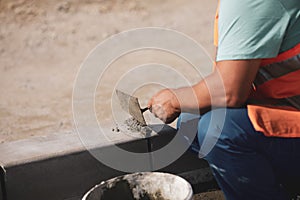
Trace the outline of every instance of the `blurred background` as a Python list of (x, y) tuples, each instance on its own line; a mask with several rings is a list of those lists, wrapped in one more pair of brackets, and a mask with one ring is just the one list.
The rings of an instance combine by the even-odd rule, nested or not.
[[(205, 0), (154, 0), (150, 1), (142, 0), (67, 0), (0, 0), (0, 119), (0, 143), (41, 135), (58, 134), (75, 134), (72, 113), (72, 92), (74, 83), (81, 64), (91, 50), (102, 41), (113, 35), (129, 29), (147, 27), (162, 27), (177, 30), (191, 37), (204, 47), (205, 51), (212, 57), (214, 52), (213, 41), (213, 22), (217, 1)], [(116, 61), (107, 73), (107, 77), (100, 83), (96, 92), (96, 102), (102, 102), (95, 106), (99, 120), (110, 120), (111, 98), (115, 85), (110, 83), (117, 74), (121, 75), (119, 69), (124, 68), (129, 69), (134, 66), (150, 62), (162, 63), (173, 67), (185, 74), (194, 82), (198, 81), (193, 75), (193, 71), (186, 67), (187, 63), (175, 56), (163, 52), (146, 51), (134, 53)], [(147, 88), (143, 87), (137, 95), (142, 98), (140, 103), (144, 106), (150, 98), (160, 87)], [(212, 65), (206, 60), (199, 59), (199, 66), (205, 73), (209, 73)], [(136, 75), (136, 79), (142, 78)]]

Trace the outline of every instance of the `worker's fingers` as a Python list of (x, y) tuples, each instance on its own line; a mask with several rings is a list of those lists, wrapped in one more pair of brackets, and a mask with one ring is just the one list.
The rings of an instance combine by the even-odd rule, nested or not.
[(160, 99), (161, 93), (165, 90), (162, 90), (160, 91), (154, 95), (152, 97), (148, 102), (147, 106), (152, 113), (152, 106), (156, 104), (161, 101)]
[(149, 109), (151, 113), (152, 111), (153, 98), (151, 98), (148, 102), (147, 106)]
[[(176, 119), (180, 113), (180, 109), (174, 106), (178, 104), (176, 97), (172, 91), (173, 90), (167, 89), (165, 89), (160, 91), (151, 98), (148, 103), (148, 106), (150, 110), (154, 115), (156, 117), (166, 123), (170, 123)], [(175, 100), (176, 102), (173, 101)]]
[(166, 113), (165, 110), (164, 110), (162, 105), (155, 104), (157, 105), (153, 105), (151, 108), (151, 112), (154, 114), (155, 117), (161, 119), (159, 120), (165, 121), (166, 117)]
[(163, 107), (161, 105), (157, 104), (155, 105), (153, 105), (152, 108), (152, 112), (158, 115), (160, 115), (164, 113)]

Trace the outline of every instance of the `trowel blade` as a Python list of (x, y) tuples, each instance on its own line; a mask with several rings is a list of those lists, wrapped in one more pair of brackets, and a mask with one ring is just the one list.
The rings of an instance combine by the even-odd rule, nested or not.
[(140, 122), (142, 126), (146, 126), (147, 125), (146, 123), (142, 112), (140, 106), (138, 99), (139, 98), (134, 97), (119, 90), (116, 90), (116, 93), (120, 102), (120, 104), (123, 110), (124, 110), (127, 112), (138, 121)]

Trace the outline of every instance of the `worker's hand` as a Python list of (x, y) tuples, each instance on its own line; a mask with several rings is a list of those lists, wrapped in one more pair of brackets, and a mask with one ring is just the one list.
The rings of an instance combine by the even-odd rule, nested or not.
[(148, 107), (153, 114), (158, 118), (162, 120), (163, 122), (168, 124), (169, 123), (173, 122), (179, 115), (181, 111), (180, 108), (180, 104), (175, 94), (175, 90), (168, 89), (164, 89), (159, 92), (151, 98), (148, 104)]

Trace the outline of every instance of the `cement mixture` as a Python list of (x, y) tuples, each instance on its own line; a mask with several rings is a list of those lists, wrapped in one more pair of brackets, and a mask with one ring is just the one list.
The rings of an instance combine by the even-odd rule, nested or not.
[(139, 173), (134, 175), (130, 174), (124, 176), (124, 179), (128, 181), (132, 189), (133, 195), (135, 199), (142, 199), (146, 196), (151, 197), (148, 199), (155, 200), (187, 200), (191, 199), (192, 195), (192, 189), (190, 185), (183, 179), (177, 176), (165, 173)]
[(139, 132), (145, 135), (147, 135), (147, 133), (151, 132), (151, 129), (147, 126), (143, 126), (139, 121), (132, 117), (127, 119), (123, 122), (129, 127), (126, 129), (130, 130), (128, 131)]
[(132, 117), (131, 117), (127, 119), (121, 124), (115, 124), (115, 125), (111, 130), (114, 132), (119, 132), (127, 134), (134, 137), (143, 138), (151, 136), (151, 134), (153, 131), (150, 127), (146, 126), (143, 126), (139, 121)]

